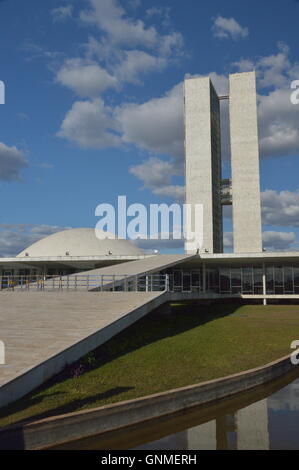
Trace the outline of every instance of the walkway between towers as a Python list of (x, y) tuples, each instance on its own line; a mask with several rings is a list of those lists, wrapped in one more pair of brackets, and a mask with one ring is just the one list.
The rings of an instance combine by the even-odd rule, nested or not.
[[(48, 291), (29, 290), (22, 293), (12, 292), (7, 289), (0, 292), (0, 340), (5, 344), (5, 364), (0, 366), (0, 407), (12, 402), (26, 394), (60, 371), (65, 365), (73, 362), (105, 342), (153, 310), (169, 300), (168, 291), (121, 292), (108, 291), (84, 292), (79, 290), (71, 292), (54, 290)], [(119, 274), (129, 277), (158, 272), (191, 257), (183, 255), (160, 255), (155, 257), (91, 271), (83, 274)]]

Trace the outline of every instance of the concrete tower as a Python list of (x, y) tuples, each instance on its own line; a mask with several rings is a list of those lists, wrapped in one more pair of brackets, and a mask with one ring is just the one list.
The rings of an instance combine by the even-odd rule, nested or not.
[[(220, 198), (221, 164), (220, 108), (218, 97), (209, 77), (185, 79), (185, 167), (186, 189), (186, 203), (193, 205), (198, 204), (203, 204), (203, 245), (199, 251), (214, 253), (221, 253), (223, 249), (222, 216), (222, 210)], [(194, 230), (194, 220), (191, 228)]]
[[(229, 96), (218, 96), (209, 77), (185, 79), (185, 154), (186, 204), (203, 204), (203, 243), (199, 252), (223, 253), (222, 205), (233, 205), (233, 220), (234, 252), (239, 253), (262, 252), (260, 187), (259, 174), (259, 160), (255, 72), (229, 75), (230, 88)], [(221, 180), (221, 142), (220, 119), (220, 103), (221, 99), (229, 99), (232, 179)], [(188, 252), (188, 244), (185, 251)], [(192, 220), (192, 231), (194, 224)]]
[(232, 182), (233, 210), (233, 220), (234, 252), (239, 253), (262, 252), (261, 219), (260, 181), (259, 162), (258, 129), (257, 118), (256, 89), (256, 83), (255, 72), (249, 72), (230, 75), (229, 80), (230, 87), (229, 92), (230, 128), (231, 150)]

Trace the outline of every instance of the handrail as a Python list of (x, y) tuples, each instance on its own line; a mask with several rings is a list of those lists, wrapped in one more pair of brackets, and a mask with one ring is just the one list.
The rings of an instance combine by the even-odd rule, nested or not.
[(55, 290), (62, 291), (76, 291), (80, 290), (95, 291), (125, 291), (129, 292), (142, 291), (170, 291), (170, 275), (164, 274), (118, 274), (71, 274), (69, 275), (22, 275), (0, 276), (0, 290), (3, 292), (42, 291), (51, 291)]

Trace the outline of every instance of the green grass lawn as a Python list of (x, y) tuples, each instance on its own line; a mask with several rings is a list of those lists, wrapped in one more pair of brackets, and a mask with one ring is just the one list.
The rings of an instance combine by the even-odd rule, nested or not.
[(143, 396), (232, 374), (265, 364), (290, 353), (290, 343), (295, 339), (299, 339), (299, 305), (276, 305), (264, 307), (259, 305), (215, 304), (210, 306), (182, 305), (173, 306), (171, 316), (155, 311), (76, 363), (24, 398), (0, 410), (0, 426), (30, 419), (39, 419), (55, 415), (94, 407)]

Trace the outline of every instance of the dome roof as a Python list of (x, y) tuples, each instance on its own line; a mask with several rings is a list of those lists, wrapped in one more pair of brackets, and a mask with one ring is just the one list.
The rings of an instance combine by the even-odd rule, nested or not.
[[(52, 234), (34, 243), (17, 255), (17, 257), (48, 257), (67, 256), (65, 255), (73, 256), (88, 257), (86, 256), (118, 255), (131, 256), (142, 255), (143, 251), (141, 250), (130, 241), (125, 239), (101, 239), (97, 237), (94, 228), (76, 228), (66, 230)], [(104, 232), (97, 230), (97, 234), (103, 234)]]

